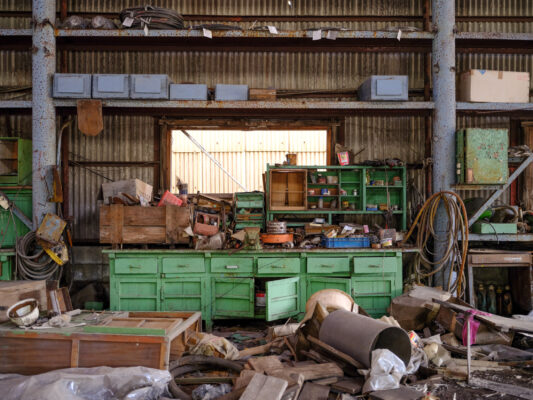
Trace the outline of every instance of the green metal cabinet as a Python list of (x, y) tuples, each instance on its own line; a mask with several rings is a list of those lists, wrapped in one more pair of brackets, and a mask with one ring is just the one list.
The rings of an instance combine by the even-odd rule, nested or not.
[(13, 271), (12, 265), (14, 261), (15, 252), (13, 251), (0, 250), (0, 280), (11, 280)]
[[(395, 250), (348, 249), (322, 249), (318, 250), (285, 250), (241, 251), (236, 254), (226, 251), (154, 250), (104, 250), (109, 256), (110, 268), (111, 310), (192, 311), (201, 311), (208, 331), (212, 328), (212, 319), (243, 318), (261, 318), (271, 321), (303, 316), (307, 299), (317, 291), (330, 288), (341, 290), (351, 295), (355, 301), (375, 318), (385, 314), (392, 298), (402, 293), (402, 252)], [(266, 308), (255, 307), (255, 296), (257, 291), (265, 291)]]

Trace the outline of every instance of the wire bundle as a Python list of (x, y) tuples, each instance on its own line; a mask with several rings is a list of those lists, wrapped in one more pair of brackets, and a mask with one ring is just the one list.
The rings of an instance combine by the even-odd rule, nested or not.
[(43, 249), (37, 250), (36, 241), (36, 235), (34, 231), (30, 231), (24, 236), (17, 238), (16, 247), (16, 268), (18, 277), (25, 280), (49, 280), (58, 270), (59, 266), (47, 255)]
[[(416, 257), (415, 266), (418, 282), (421, 278), (428, 279), (450, 265), (447, 291), (456, 291), (458, 297), (463, 297), (464, 291), (461, 284), (464, 279), (464, 270), (468, 249), (468, 219), (466, 209), (462, 200), (455, 192), (443, 191), (431, 196), (424, 204), (405, 238), (405, 242), (410, 237), (416, 227), (418, 227), (416, 245), (420, 250)], [(447, 228), (445, 233), (436, 232), (434, 224), (437, 216), (437, 210), (442, 203), (448, 219)], [(441, 243), (445, 245), (446, 251), (440, 260), (433, 260), (434, 253), (430, 247)], [(457, 279), (452, 283), (453, 271), (457, 271)], [(425, 266), (423, 270), (420, 265)]]
[(126, 18), (131, 18), (133, 21), (129, 28), (136, 29), (142, 29), (146, 27), (153, 29), (184, 29), (184, 18), (174, 10), (146, 5), (148, 6), (143, 7), (129, 8), (122, 10), (119, 17), (123, 25)]

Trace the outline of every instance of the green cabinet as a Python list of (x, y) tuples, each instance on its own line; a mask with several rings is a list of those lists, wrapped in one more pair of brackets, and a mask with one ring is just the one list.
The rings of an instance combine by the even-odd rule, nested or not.
[(216, 277), (212, 279), (212, 309), (213, 317), (232, 317), (236, 318), (243, 317), (254, 317), (254, 301), (255, 297), (254, 290), (254, 278), (224, 278)]
[[(109, 256), (110, 268), (111, 310), (150, 311), (201, 311), (208, 331), (212, 328), (212, 319), (243, 318), (262, 318), (268, 321), (280, 320), (303, 316), (307, 299), (314, 293), (323, 289), (338, 289), (350, 294), (358, 304), (375, 317), (385, 314), (392, 298), (402, 293), (402, 252), (395, 250), (346, 249), (321, 249), (317, 250), (284, 250), (241, 251), (236, 254), (226, 251), (162, 250), (104, 250)], [(265, 292), (265, 308), (256, 306), (256, 292)]]
[(270, 281), (266, 282), (266, 321), (272, 321), (297, 315), (300, 311), (300, 307), (299, 303), (301, 290), (300, 285), (300, 277), (290, 278)]
[(0, 250), (0, 280), (10, 280), (13, 278), (12, 273), (13, 273), (12, 264), (14, 260), (15, 253), (12, 251)]
[[(0, 248), (12, 248), (15, 246), (17, 238), (23, 236), (29, 232), (29, 228), (16, 216), (10, 211), (0, 207)], [(8, 189), (2, 190), (6, 195), (10, 201), (14, 203), (22, 212), (27, 217), (31, 220), (32, 218), (32, 190), (24, 189)]]
[(187, 276), (185, 277), (165, 277), (161, 282), (161, 311), (203, 311), (202, 306), (202, 299), (203, 295), (207, 290), (205, 277), (193, 277)]

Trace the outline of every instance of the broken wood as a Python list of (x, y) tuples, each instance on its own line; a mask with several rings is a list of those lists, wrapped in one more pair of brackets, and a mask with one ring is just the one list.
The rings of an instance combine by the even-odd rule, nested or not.
[(300, 399), (311, 400), (327, 400), (329, 395), (330, 389), (328, 386), (321, 385), (314, 383), (310, 382), (306, 382), (304, 386), (300, 395)]
[(267, 376), (260, 374), (255, 374), (254, 376), (240, 398), (242, 400), (281, 400), (282, 397), (288, 385), (288, 381), (271, 376)]
[(272, 374), (275, 374), (281, 371), (286, 374), (302, 374), (305, 381), (325, 378), (338, 377), (344, 377), (344, 372), (338, 365), (334, 363), (324, 363), (298, 367), (288, 367), (272, 371)]
[(266, 357), (254, 358), (248, 359), (248, 363), (254, 371), (261, 373), (266, 372), (268, 375), (268, 372), (282, 368), (283, 368), (283, 365), (277, 356), (264, 356)]
[(399, 387), (401, 388), (395, 389), (378, 391), (370, 393), (370, 399), (377, 400), (416, 400), (424, 398), (425, 394), (421, 392), (415, 390), (404, 386)]
[(331, 387), (333, 391), (338, 392), (352, 394), (357, 394), (361, 392), (365, 380), (361, 377), (360, 378), (348, 379), (343, 379), (335, 383)]
[(354, 359), (350, 356), (340, 351), (312, 336), (308, 336), (307, 339), (314, 347), (327, 353), (333, 357), (358, 369), (366, 369), (361, 363)]
[(470, 384), (474, 386), (491, 390), (500, 393), (518, 397), (524, 399), (533, 399), (533, 389), (521, 386), (505, 384), (475, 377), (472, 377), (470, 383)]
[(239, 354), (239, 359), (243, 359), (243, 358), (256, 355), (263, 354), (267, 352), (275, 345), (279, 344), (279, 342), (283, 341), (283, 338), (277, 338), (271, 342), (264, 345), (254, 347), (245, 349), (240, 351)]

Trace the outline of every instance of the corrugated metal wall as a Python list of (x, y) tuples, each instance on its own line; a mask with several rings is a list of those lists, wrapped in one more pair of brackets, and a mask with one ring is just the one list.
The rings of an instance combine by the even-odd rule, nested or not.
[[(168, 73), (175, 82), (189, 81), (204, 82), (211, 86), (217, 83), (246, 83), (253, 87), (275, 87), (281, 89), (353, 89), (369, 74), (409, 74), (411, 89), (423, 89), (423, 56), (419, 54), (388, 53), (384, 54), (319, 53), (213, 52), (69, 52), (67, 63), (69, 72), (132, 73)], [(334, 1), (312, 0), (291, 0), (294, 7), (289, 7), (286, 0), (266, 1), (224, 0), (159, 0), (151, 4), (177, 9), (184, 14), (239, 16), (244, 15), (292, 16), (317, 15), (416, 16), (417, 20), (401, 22), (317, 22), (275, 23), (281, 29), (300, 29), (324, 26), (340, 26), (352, 29), (385, 29), (400, 25), (421, 28), (420, 17), (423, 13), (423, 0), (338, 0)], [(347, 118), (345, 134), (347, 144), (355, 151), (365, 148), (357, 160), (390, 157), (398, 157), (407, 162), (421, 162), (424, 154), (424, 120), (420, 117), (400, 117), (358, 116)], [(70, 137), (73, 160), (124, 161), (153, 161), (153, 118), (129, 116), (109, 117), (105, 118), (105, 133), (95, 138), (88, 138), (73, 130)], [(153, 168), (145, 167), (126, 168), (90, 167), (91, 171), (81, 167), (71, 167), (70, 184), (71, 205), (75, 218), (75, 235), (78, 240), (98, 238), (97, 200), (100, 184), (106, 180), (101, 175), (114, 179), (137, 177), (152, 184)], [(533, 1), (501, 0), (457, 0), (457, 15), (465, 16), (533, 16)], [(474, 68), (516, 70), (533, 72), (533, 55), (482, 55), (460, 54), (457, 61), (457, 71)], [(0, 86), (31, 86), (31, 52), (0, 51)], [(70, 11), (95, 12), (117, 12), (126, 7), (139, 5), (135, 0), (69, 0)], [(458, 31), (517, 32), (533, 32), (532, 23), (501, 22), (457, 22)], [(30, 116), (0, 116), (0, 135), (30, 137), (31, 121)], [(509, 127), (509, 118), (481, 116), (473, 118), (459, 118), (458, 126), (486, 126)], [(0, 0), (0, 10), (31, 11), (31, 0)], [(0, 17), (0, 28), (30, 28), (30, 18), (12, 17)], [(423, 170), (410, 172), (410, 178), (420, 191), (424, 190)], [(264, 25), (259, 17), (256, 25)], [(477, 192), (466, 195), (481, 195)]]
[[(326, 165), (327, 131), (196, 131), (188, 130), (189, 134), (193, 137), (211, 154), (218, 160), (231, 175), (245, 186), (248, 191), (263, 190), (262, 176), (267, 164), (283, 163), (287, 153), (297, 153), (298, 165)], [(177, 178), (188, 184), (189, 192), (194, 193), (200, 191), (204, 193), (230, 193), (243, 190), (218, 167), (194, 144), (179, 131), (174, 131), (172, 146), (172, 171), (171, 182), (173, 192), (177, 192)]]

